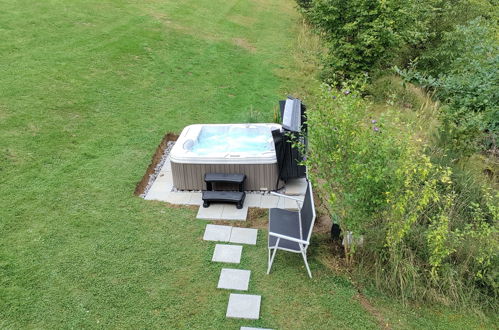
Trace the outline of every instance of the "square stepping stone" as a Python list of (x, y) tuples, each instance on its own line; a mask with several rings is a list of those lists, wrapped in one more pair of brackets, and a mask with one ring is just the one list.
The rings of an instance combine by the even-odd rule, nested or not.
[(234, 243), (245, 244), (256, 245), (257, 239), (257, 234), (258, 230), (257, 229), (249, 228), (245, 228), (233, 227), (232, 230), (229, 242)]
[(222, 268), (217, 288), (226, 289), (240, 290), (244, 291), (248, 290), (249, 283), (251, 271), (247, 270), (231, 269)]
[(223, 204), (223, 209), (221, 217), (221, 219), (226, 220), (240, 220), (245, 221), (247, 217), (248, 209), (248, 207), (244, 207), (241, 209), (237, 209), (237, 207), (233, 204)]
[(226, 317), (231, 318), (235, 318), (250, 319), (255, 320), (259, 319), (260, 306), (261, 300), (261, 296), (257, 295), (240, 294), (236, 294), (232, 293), (234, 294), (230, 294), (229, 301), (226, 314)]
[(212, 204), (207, 208), (205, 208), (201, 205), (198, 211), (196, 218), (200, 219), (211, 220), (218, 220), (222, 219), (222, 213), (224, 206), (223, 204)]
[(212, 261), (216, 262), (235, 263), (239, 263), (241, 256), (243, 247), (239, 245), (216, 244), (213, 256)]
[(205, 234), (204, 232), (203, 240), (210, 241), (220, 241), (227, 242), (230, 240), (232, 228), (231, 226), (227, 226), (208, 224), (207, 226), (206, 224)]

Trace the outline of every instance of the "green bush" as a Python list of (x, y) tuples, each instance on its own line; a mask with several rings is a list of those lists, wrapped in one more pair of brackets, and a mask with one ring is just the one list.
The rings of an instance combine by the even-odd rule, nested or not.
[[(434, 90), (436, 96), (447, 104), (442, 109), (442, 126), (440, 131), (442, 140), (451, 153), (457, 158), (468, 156), (479, 150), (484, 140), (484, 132), (489, 132), (494, 137), (499, 127), (499, 45), (497, 41), (497, 27), (483, 18), (477, 18), (444, 34), (441, 45), (426, 55), (427, 62), (429, 58), (441, 63), (438, 68), (434, 65), (425, 73), (415, 68), (411, 70), (397, 70), (400, 74), (408, 80)], [(489, 148), (498, 143), (493, 139), (484, 147)], [(435, 78), (428, 73), (439, 73)]]
[(347, 250), (348, 256), (354, 256), (358, 269), (362, 269), (361, 277), (368, 282), (371, 278), (382, 289), (405, 299), (443, 301), (453, 304), (479, 304), (497, 307), (498, 209), (499, 196), (494, 196), (480, 186), (472, 196), (464, 190), (458, 191), (459, 186), (451, 169), (437, 164), (427, 155), (425, 146), (415, 142), (417, 133), (410, 124), (403, 124), (396, 111), (388, 111), (379, 118), (370, 118), (370, 104), (355, 93), (345, 90), (341, 92), (325, 88), (315, 107), (311, 108), (308, 115), (309, 139), (309, 150), (306, 163), (319, 193), (344, 232), (353, 231), (354, 237), (363, 235), (364, 246)]
[(404, 14), (403, 7), (406, 1), (382, 1), (360, 0), (345, 1), (339, 0), (313, 0), (305, 12), (306, 17), (319, 32), (325, 41), (329, 50), (323, 61), (323, 80), (333, 84), (337, 84), (345, 80), (358, 79), (375, 70), (389, 65), (393, 56), (393, 50), (400, 45), (402, 39), (399, 31), (404, 24), (408, 16)]
[(464, 25), (476, 18), (483, 17), (493, 24), (497, 24), (499, 7), (489, 0), (457, 0), (452, 2), (444, 0), (387, 0), (383, 1), (361, 0), (344, 1), (340, 0), (296, 0), (306, 18), (322, 37), (329, 50), (323, 59), (322, 79), (329, 84), (340, 85), (345, 81), (364, 79), (396, 64), (403, 67), (416, 60), (421, 64), (418, 69), (441, 71), (446, 59), (445, 54), (437, 54), (440, 47), (449, 31), (453, 31), (456, 25)]

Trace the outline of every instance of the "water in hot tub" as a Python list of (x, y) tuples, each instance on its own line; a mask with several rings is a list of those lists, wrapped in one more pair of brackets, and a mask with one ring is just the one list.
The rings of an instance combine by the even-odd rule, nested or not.
[(196, 143), (192, 146), (192, 151), (200, 155), (205, 155), (215, 153), (239, 152), (250, 153), (259, 153), (272, 150), (272, 136), (268, 127), (264, 126), (249, 125), (245, 126), (239, 126), (221, 125), (219, 126), (204, 126), (201, 130)]

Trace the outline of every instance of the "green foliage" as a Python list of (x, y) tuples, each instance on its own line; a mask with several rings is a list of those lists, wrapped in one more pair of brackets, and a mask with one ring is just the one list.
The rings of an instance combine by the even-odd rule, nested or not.
[[(426, 153), (425, 146), (414, 142), (417, 137), (411, 126), (400, 122), (398, 113), (389, 111), (375, 120), (368, 115), (370, 104), (354, 93), (332, 91), (325, 88), (316, 107), (309, 112), (309, 152), (307, 162), (312, 176), (332, 213), (336, 215), (344, 232), (351, 231), (357, 235), (364, 235), (366, 246), (357, 253), (358, 265), (368, 266), (364, 270), (373, 274), (379, 287), (404, 299), (425, 299), (467, 304), (474, 303), (496, 307), (497, 289), (495, 267), (498, 258), (497, 215), (497, 204), (499, 197), (492, 197), (480, 187), (480, 196), (485, 196), (483, 200), (459, 193), (453, 179), (454, 174), (449, 167), (436, 164)], [(471, 201), (476, 200), (476, 209), (463, 211), (459, 208), (463, 200)]]
[(337, 84), (345, 80), (357, 79), (389, 64), (393, 56), (393, 50), (400, 45), (402, 38), (400, 31), (407, 17), (403, 12), (403, 7), (406, 1), (381, 1), (359, 0), (348, 1), (334, 0), (314, 0), (305, 12), (308, 19), (316, 29), (320, 32), (327, 44), (329, 51), (323, 60), (323, 80), (333, 84)]
[(327, 91), (323, 93), (320, 102), (313, 111), (310, 111), (308, 121), (311, 128), (309, 135), (311, 152), (308, 156), (307, 163), (317, 182), (326, 182), (320, 187), (328, 199), (330, 210), (340, 217), (340, 224), (344, 231), (352, 231), (357, 234), (362, 234), (366, 228), (366, 221), (373, 218), (374, 214), (386, 205), (385, 197), (386, 187), (393, 183), (390, 174), (393, 170), (390, 159), (397, 156), (400, 152), (394, 137), (385, 133), (383, 129), (383, 124), (367, 117), (367, 108), (364, 100), (357, 94), (345, 90), (341, 93)]
[[(462, 26), (456, 26), (454, 30), (444, 34), (442, 44), (431, 52), (426, 53), (426, 58), (442, 64), (438, 68), (434, 66), (428, 69), (428, 74), (422, 73), (416, 69), (397, 71), (408, 80), (415, 82), (427, 88), (434, 89), (437, 97), (447, 104), (442, 109), (442, 126), (440, 130), (443, 143), (456, 158), (470, 155), (479, 149), (484, 140), (484, 132), (495, 133), (499, 128), (499, 44), (497, 40), (497, 28), (486, 20), (478, 18)], [(495, 138), (484, 147), (489, 148), (496, 143)], [(430, 76), (431, 72), (438, 75), (436, 77)]]

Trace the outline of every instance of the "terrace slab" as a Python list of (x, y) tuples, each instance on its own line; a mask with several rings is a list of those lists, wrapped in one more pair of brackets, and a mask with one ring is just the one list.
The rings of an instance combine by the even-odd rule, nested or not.
[(162, 172), (160, 172), (155, 179), (154, 183), (152, 184), (155, 184), (159, 182), (165, 182), (169, 183), (173, 185), (173, 179), (170, 171), (170, 173)]
[(170, 193), (173, 186), (170, 184), (166, 182), (155, 182), (150, 188), (147, 193), (144, 199), (148, 200), (152, 200), (167, 201), (168, 194)]
[(206, 208), (202, 207), (204, 206), (200, 206), (196, 218), (200, 219), (211, 220), (218, 220), (222, 219), (222, 213), (224, 208), (224, 204), (213, 204)]
[(238, 290), (247, 291), (248, 289), (251, 271), (247, 270), (231, 269), (222, 268), (217, 288), (226, 289)]
[(227, 242), (230, 240), (232, 228), (231, 226), (227, 226), (219, 225), (208, 224), (207, 226), (206, 224), (205, 234), (204, 232), (203, 240), (210, 241), (218, 241)]
[(187, 203), (187, 205), (198, 205), (198, 206), (203, 204), (202, 195), (200, 192), (192, 192), (191, 194), (191, 198)]
[(214, 252), (212, 259), (215, 262), (234, 263), (238, 264), (240, 261), (243, 247), (239, 245), (216, 244)]
[(249, 228), (245, 228), (233, 227), (231, 233), (229, 242), (243, 244), (256, 245), (257, 239), (257, 234), (258, 230), (257, 229)]
[(262, 196), (262, 194), (256, 193), (247, 193), (246, 196), (244, 203), (244, 206), (249, 207), (260, 207)]
[(261, 202), (260, 207), (263, 208), (276, 208), (279, 201), (279, 197), (272, 195), (268, 194), (261, 196)]
[(305, 178), (300, 178), (298, 179), (291, 179), (286, 182), (285, 189), (285, 193), (288, 195), (304, 195), (306, 191), (307, 186), (307, 182)]
[(223, 210), (221, 215), (221, 219), (224, 220), (238, 220), (245, 221), (247, 217), (248, 209), (248, 207), (244, 207), (241, 209), (237, 209), (237, 207), (233, 204), (223, 204)]
[(174, 204), (186, 205), (190, 200), (192, 196), (192, 193), (188, 192), (169, 192), (167, 196), (167, 202)]
[(226, 317), (231, 318), (235, 318), (250, 319), (255, 320), (259, 319), (260, 306), (261, 302), (261, 296), (257, 295), (240, 294), (236, 294), (232, 293), (234, 294), (230, 294), (229, 301), (226, 314)]

